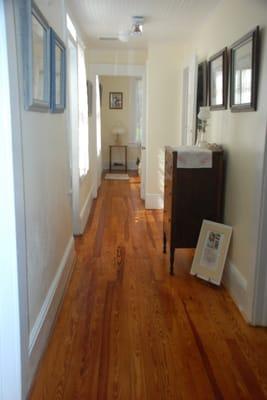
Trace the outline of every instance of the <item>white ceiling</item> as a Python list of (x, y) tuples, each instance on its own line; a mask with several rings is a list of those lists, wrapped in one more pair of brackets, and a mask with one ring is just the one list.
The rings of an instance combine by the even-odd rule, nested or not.
[[(101, 47), (108, 48), (112, 47), (121, 48), (147, 48), (148, 43), (152, 42), (180, 40), (184, 40), (193, 34), (215, 8), (221, 0), (67, 0), (67, 4), (73, 16), (80, 26), (82, 30), (87, 36), (88, 42), (95, 48)], [(125, 44), (119, 41), (100, 41), (98, 37), (109, 36), (117, 36), (120, 31), (128, 31), (131, 25), (131, 17), (136, 15), (145, 17), (145, 23), (143, 29), (143, 36), (140, 38), (130, 38), (129, 42)]]

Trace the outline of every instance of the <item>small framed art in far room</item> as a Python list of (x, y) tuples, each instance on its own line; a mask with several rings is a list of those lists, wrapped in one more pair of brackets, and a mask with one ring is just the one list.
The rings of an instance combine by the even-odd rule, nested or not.
[(230, 48), (230, 107), (232, 112), (237, 112), (256, 111), (257, 107), (257, 95), (259, 64), (259, 26), (245, 35), (235, 42)]
[(227, 46), (225, 48), (213, 55), (209, 60), (208, 65), (209, 87), (209, 105), (211, 110), (222, 110), (227, 108), (227, 99), (228, 77), (228, 65)]
[(123, 93), (121, 92), (110, 92), (109, 95), (109, 109), (123, 109)]

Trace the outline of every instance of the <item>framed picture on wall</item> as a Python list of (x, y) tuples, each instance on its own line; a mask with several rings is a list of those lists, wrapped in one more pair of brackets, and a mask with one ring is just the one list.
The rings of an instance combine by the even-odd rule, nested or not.
[(230, 49), (230, 106), (232, 112), (251, 111), (256, 111), (257, 103), (258, 70), (259, 66), (259, 27), (257, 26), (254, 30), (248, 33), (232, 45)]
[(225, 48), (217, 53), (209, 59), (208, 67), (209, 79), (209, 105), (211, 110), (221, 110), (227, 108), (227, 96), (228, 78), (227, 55), (227, 48)]
[(221, 281), (232, 232), (232, 227), (207, 220), (203, 220), (193, 261), (191, 269), (191, 274), (210, 282), (219, 285)]
[(52, 28), (50, 29), (51, 45), (51, 108), (52, 112), (57, 113), (64, 112), (66, 103), (66, 51), (65, 46), (63, 42)]
[(112, 109), (122, 109), (123, 107), (123, 93), (121, 92), (110, 92), (109, 95), (109, 108)]
[(21, 33), (21, 40), (23, 64), (24, 82), (25, 108), (27, 110), (42, 112), (47, 112), (50, 108), (50, 28), (48, 23), (39, 9), (33, 1), (25, 0), (19, 4), (20, 8), (19, 21)]

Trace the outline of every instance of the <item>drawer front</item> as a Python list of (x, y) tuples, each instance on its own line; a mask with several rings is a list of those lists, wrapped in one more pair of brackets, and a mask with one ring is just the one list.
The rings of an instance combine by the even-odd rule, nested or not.
[(175, 247), (188, 248), (196, 246), (203, 219), (211, 220), (217, 222), (221, 222), (221, 215), (223, 215), (222, 199), (223, 197), (223, 153), (213, 153), (212, 168), (202, 169), (177, 169), (177, 174), (174, 192), (174, 197), (175, 201), (173, 210), (174, 210), (172, 229)]

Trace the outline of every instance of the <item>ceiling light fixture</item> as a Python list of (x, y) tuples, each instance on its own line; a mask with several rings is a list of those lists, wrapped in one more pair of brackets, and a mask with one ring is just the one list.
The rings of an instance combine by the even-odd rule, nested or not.
[(132, 19), (133, 25), (132, 23), (131, 34), (133, 36), (138, 36), (142, 35), (143, 30), (144, 18), (145, 17), (139, 16), (133, 16)]
[(116, 36), (110, 35), (99, 37), (99, 40), (108, 41), (114, 41), (118, 40), (122, 42), (128, 42), (131, 36), (132, 37), (139, 37), (141, 36), (143, 32), (144, 18), (143, 16), (133, 16), (132, 19), (132, 24), (130, 30), (122, 31), (118, 31), (120, 32)]

